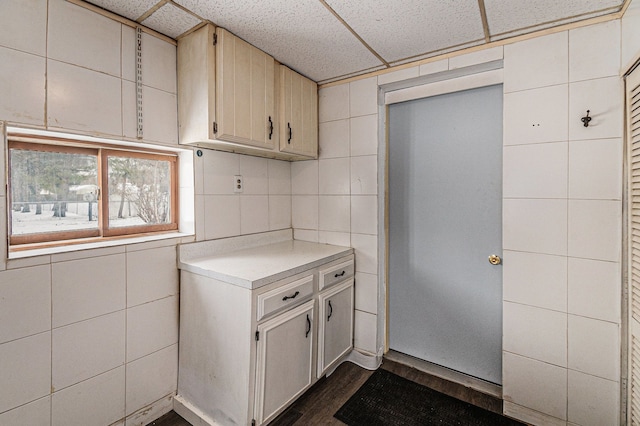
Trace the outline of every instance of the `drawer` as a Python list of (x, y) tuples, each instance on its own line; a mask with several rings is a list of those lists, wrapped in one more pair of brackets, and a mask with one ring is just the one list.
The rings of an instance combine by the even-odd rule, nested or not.
[(329, 267), (329, 268), (320, 270), (319, 275), (319, 289), (321, 290), (334, 284), (342, 281), (353, 276), (354, 272), (354, 262), (352, 258), (351, 260)]
[(282, 311), (299, 304), (311, 298), (313, 294), (313, 285), (314, 275), (308, 276), (258, 295), (257, 298), (257, 319), (258, 321), (276, 312)]

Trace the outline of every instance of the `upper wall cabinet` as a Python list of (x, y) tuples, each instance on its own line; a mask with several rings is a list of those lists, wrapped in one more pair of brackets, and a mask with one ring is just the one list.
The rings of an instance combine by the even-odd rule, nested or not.
[(208, 25), (178, 40), (178, 104), (180, 143), (252, 155), (291, 160), (317, 158), (317, 86), (312, 81), (315, 113), (312, 118), (315, 124), (315, 148), (281, 150), (281, 135), (282, 130), (277, 103), (281, 99), (279, 74), (277, 70), (279, 65), (272, 57), (221, 28)]
[(280, 64), (280, 124), (281, 128), (280, 145), (280, 151), (316, 158), (318, 149), (318, 107), (317, 84), (284, 66)]

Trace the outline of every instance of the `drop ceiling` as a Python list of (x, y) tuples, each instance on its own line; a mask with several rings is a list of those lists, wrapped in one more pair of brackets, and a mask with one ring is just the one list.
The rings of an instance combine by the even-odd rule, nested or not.
[(442, 54), (552, 27), (619, 12), (626, 0), (337, 0), (135, 0), (89, 0), (88, 2), (129, 19), (175, 39), (207, 21), (223, 27), (266, 52), (282, 63), (320, 83), (328, 82)]

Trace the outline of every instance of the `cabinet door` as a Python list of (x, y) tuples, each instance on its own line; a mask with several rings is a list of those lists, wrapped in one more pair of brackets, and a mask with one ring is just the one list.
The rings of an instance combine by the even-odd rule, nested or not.
[(316, 158), (318, 146), (318, 124), (317, 87), (316, 83), (281, 65), (280, 70), (280, 82), (281, 92), (280, 106), (281, 118), (280, 151)]
[(319, 322), (318, 363), (318, 377), (322, 376), (337, 360), (350, 351), (353, 346), (354, 288), (354, 280), (350, 279), (320, 294), (319, 299), (320, 303)]
[(274, 417), (285, 407), (306, 390), (312, 383), (314, 323), (314, 301), (312, 300), (302, 305), (288, 311), (258, 326), (259, 337), (257, 349), (255, 418), (258, 425), (268, 422)]
[(216, 31), (217, 36), (216, 61), (217, 65), (216, 76), (217, 131), (215, 137), (222, 140), (265, 148), (273, 148), (275, 144), (275, 105), (274, 101), (275, 89), (274, 79), (275, 65), (274, 59), (265, 53), (223, 29), (219, 27)]

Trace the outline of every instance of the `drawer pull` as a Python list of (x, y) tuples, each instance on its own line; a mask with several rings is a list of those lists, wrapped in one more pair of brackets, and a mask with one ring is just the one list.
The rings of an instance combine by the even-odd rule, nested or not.
[(333, 276), (336, 278), (344, 276), (346, 272), (344, 269), (340, 274), (337, 273)]
[(308, 314), (307, 313), (306, 319), (307, 323), (307, 327), (305, 335), (305, 338), (308, 338), (308, 336), (311, 330), (311, 322)]
[(297, 297), (298, 296), (300, 292), (298, 291), (297, 291), (291, 296), (286, 296), (281, 299), (284, 301), (285, 301), (289, 299), (293, 299)]
[(332, 315), (333, 310), (332, 305), (330, 300), (328, 301), (329, 309), (329, 314), (327, 318), (327, 321), (329, 321)]

